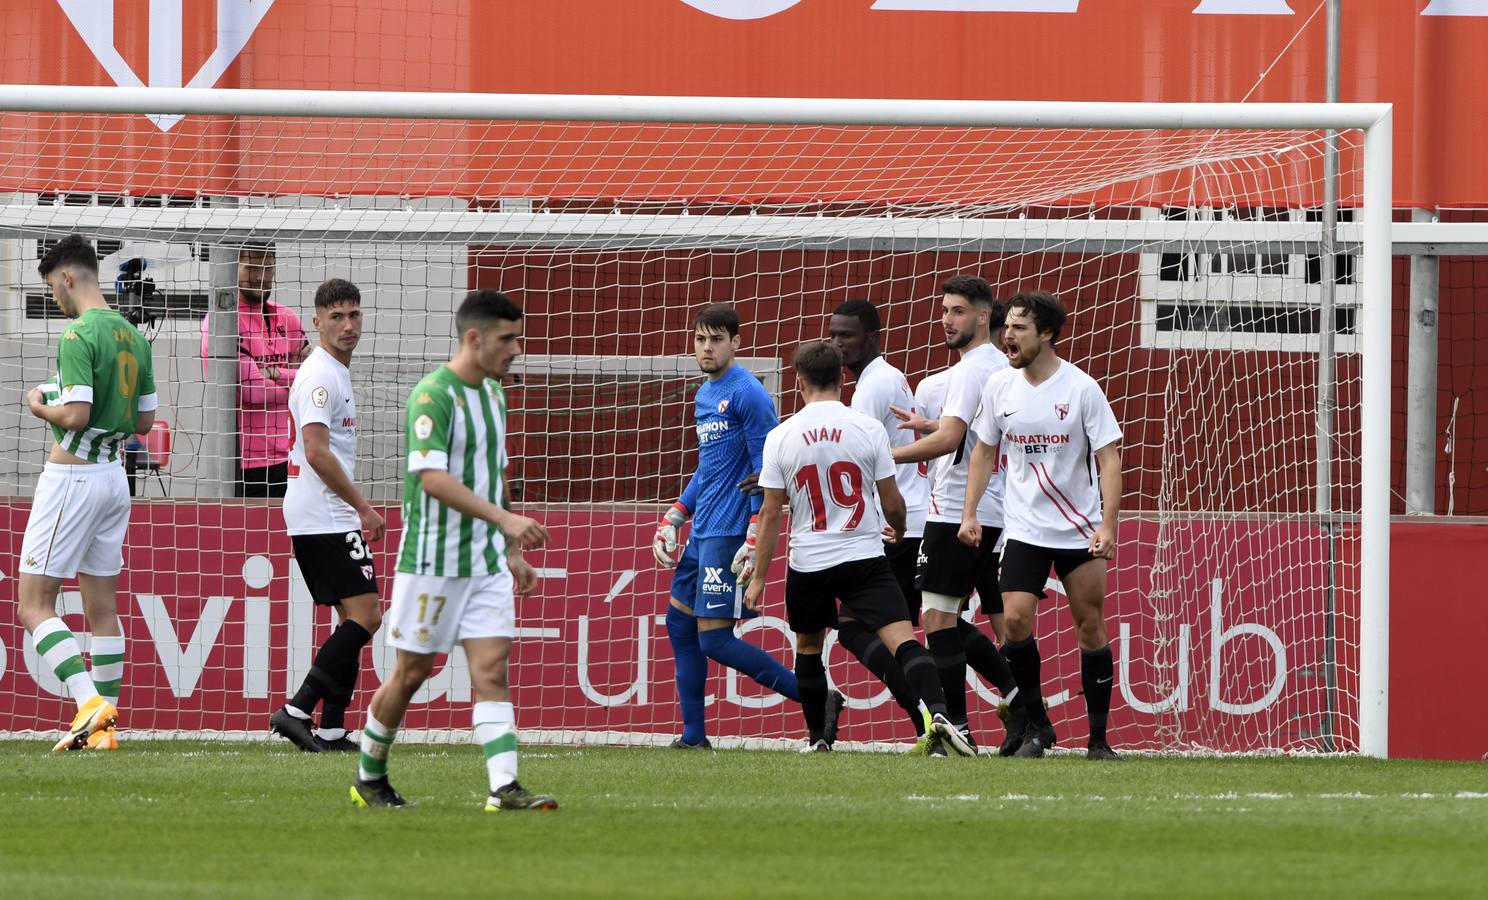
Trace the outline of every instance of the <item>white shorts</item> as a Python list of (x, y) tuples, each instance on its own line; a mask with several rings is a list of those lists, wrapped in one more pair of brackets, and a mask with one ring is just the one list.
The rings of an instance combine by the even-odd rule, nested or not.
[(515, 636), (514, 578), (508, 573), (468, 577), (443, 577), (397, 572), (394, 578), (390, 607), (383, 620), (387, 644), (401, 650), (421, 654), (448, 653), (457, 641), (480, 638), (511, 638)]
[(123, 565), (122, 549), (128, 527), (131, 505), (126, 474), (121, 463), (74, 464), (47, 463), (38, 481), (21, 548), (20, 572), (66, 579), (80, 573), (99, 576), (118, 575)]

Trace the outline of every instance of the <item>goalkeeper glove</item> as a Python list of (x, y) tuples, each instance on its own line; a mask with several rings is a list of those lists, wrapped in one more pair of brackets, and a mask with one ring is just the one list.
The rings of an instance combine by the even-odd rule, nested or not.
[(666, 568), (673, 568), (677, 564), (680, 539), (679, 530), (689, 520), (691, 513), (678, 501), (667, 511), (654, 536), (652, 548), (654, 557), (660, 565)]
[(745, 540), (739, 547), (734, 556), (730, 570), (737, 575), (738, 584), (747, 585), (751, 579), (755, 568), (755, 559), (757, 543), (758, 515), (751, 516)]

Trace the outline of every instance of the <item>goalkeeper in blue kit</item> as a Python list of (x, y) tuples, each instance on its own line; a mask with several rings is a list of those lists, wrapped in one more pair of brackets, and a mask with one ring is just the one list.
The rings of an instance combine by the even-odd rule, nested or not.
[[(663, 567), (674, 568), (666, 625), (675, 660), (675, 671), (684, 729), (672, 748), (708, 749), (704, 713), (708, 657), (742, 673), (764, 686), (799, 703), (795, 674), (763, 650), (738, 638), (733, 631), (738, 620), (754, 615), (743, 607), (743, 594), (753, 570), (756, 519), (762, 500), (745, 492), (742, 482), (760, 471), (765, 436), (777, 423), (773, 402), (759, 379), (733, 361), (739, 345), (740, 318), (728, 303), (705, 306), (694, 321), (694, 355), (707, 380), (698, 390), (694, 404), (699, 450), (698, 469), (657, 528), (652, 553)], [(691, 518), (691, 535), (679, 559), (682, 526)]]

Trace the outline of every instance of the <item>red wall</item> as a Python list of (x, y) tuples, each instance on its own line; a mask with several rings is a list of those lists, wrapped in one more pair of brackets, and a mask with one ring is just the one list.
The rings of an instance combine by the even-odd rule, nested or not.
[(1484, 715), (1483, 647), (1488, 638), (1482, 605), (1488, 583), (1488, 524), (1395, 523), (1391, 533), (1391, 645), (1389, 739), (1392, 756), (1477, 760), (1488, 759), (1488, 716)]

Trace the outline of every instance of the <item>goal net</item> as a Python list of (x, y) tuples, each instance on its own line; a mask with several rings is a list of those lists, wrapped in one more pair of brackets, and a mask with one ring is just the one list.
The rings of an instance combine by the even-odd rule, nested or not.
[[(1324, 131), (1311, 127), (1202, 128), (1120, 126), (1103, 113), (1093, 127), (1003, 127), (966, 121), (968, 104), (893, 104), (897, 118), (841, 113), (812, 125), (802, 106), (773, 117), (766, 100), (696, 106), (630, 100), (585, 117), (490, 101), (487, 114), (460, 107), (448, 119), (379, 115), (375, 94), (284, 115), (238, 114), (231, 92), (214, 92), (164, 130), (143, 114), (171, 109), (0, 112), (0, 288), (5, 294), (0, 380), (13, 398), (53, 373), (61, 318), (35, 268), (49, 243), (75, 231), (98, 242), (109, 299), (139, 320), (152, 342), (164, 423), (128, 455), (136, 496), (118, 597), (128, 645), (121, 727), (136, 734), (263, 736), (270, 714), (299, 683), (332, 619), (312, 602), (291, 556), (278, 501), (233, 499), (243, 368), (285, 362), (237, 358), (239, 251), (273, 247), (272, 299), (295, 313), (313, 344), (313, 292), (325, 278), (344, 277), (361, 286), (367, 326), (351, 367), (358, 410), (358, 483), (394, 526), (374, 553), (384, 597), (391, 587), (403, 473), (403, 408), (412, 384), (451, 355), (454, 306), (469, 288), (500, 288), (526, 309), (525, 356), (508, 382), (515, 504), (549, 526), (551, 546), (529, 557), (541, 574), (539, 592), (519, 598), (512, 681), (524, 740), (663, 743), (681, 728), (664, 621), (669, 580), (648, 550), (655, 523), (697, 464), (691, 399), (702, 378), (691, 358), (690, 319), (706, 302), (732, 301), (744, 320), (740, 361), (762, 378), (785, 416), (801, 406), (785, 364), (799, 341), (824, 336), (832, 309), (851, 298), (880, 308), (883, 354), (915, 383), (955, 362), (939, 323), (940, 283), (954, 273), (980, 274), (1004, 297), (1028, 288), (1053, 290), (1072, 312), (1059, 351), (1103, 385), (1123, 429), (1124, 512), (1106, 607), (1118, 670), (1110, 737), (1116, 747), (1175, 751), (1359, 750), (1365, 553), (1364, 391), (1363, 132), (1340, 134), (1340, 239), (1330, 264), (1322, 237)], [(0, 414), (0, 572), (0, 734), (54, 731), (72, 707), (14, 616), (19, 544), (50, 433), (14, 402)], [(709, 674), (709, 736), (726, 746), (784, 746), (804, 734), (798, 708), (715, 665)], [(1037, 619), (1047, 697), (1064, 746), (1082, 746), (1086, 728), (1077, 645), (1056, 579)], [(828, 673), (849, 699), (842, 739), (886, 748), (914, 737), (887, 691), (829, 640)], [(465, 741), (471, 692), (458, 650), (413, 702), (405, 734)], [(778, 560), (763, 616), (741, 626), (743, 636), (791, 664)], [(355, 728), (392, 655), (378, 635), (348, 719)], [(971, 725), (996, 740), (995, 691), (971, 675)], [(59, 606), (88, 649), (76, 583), (66, 584)], [(150, 286), (112, 282), (118, 263), (143, 258)]]

